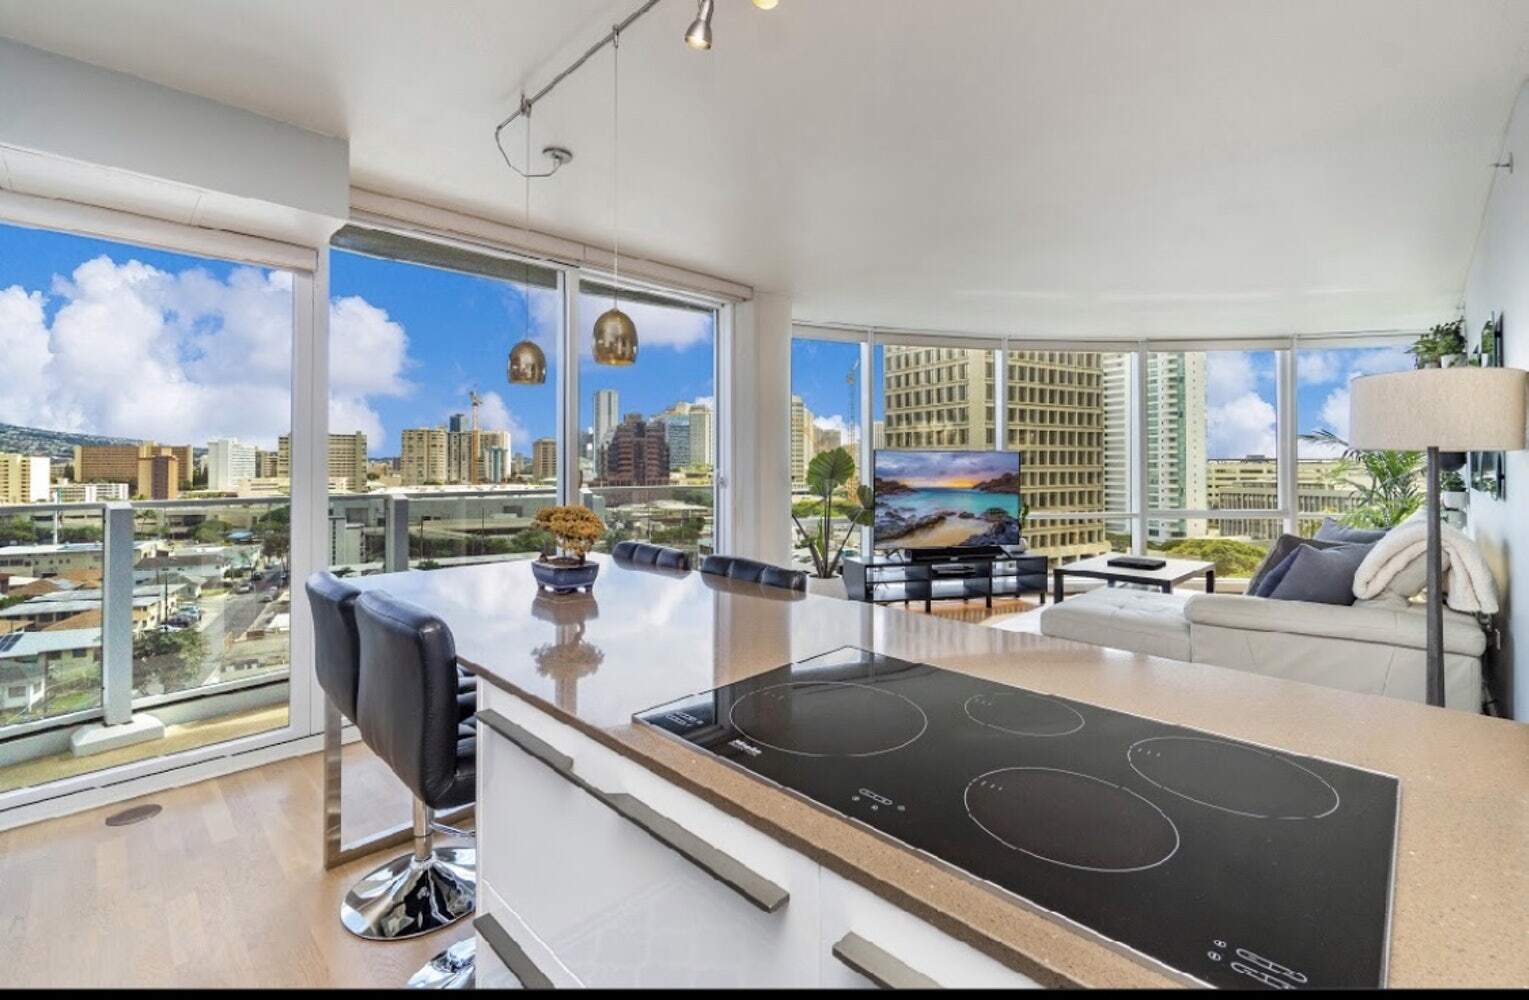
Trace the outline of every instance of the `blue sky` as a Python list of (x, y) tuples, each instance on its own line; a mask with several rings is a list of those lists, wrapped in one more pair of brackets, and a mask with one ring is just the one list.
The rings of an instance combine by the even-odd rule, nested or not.
[[(197, 444), (228, 435), (271, 448), (290, 423), (290, 278), (283, 273), (75, 236), (0, 224), (0, 353), (9, 390), (0, 400), (0, 421), (30, 426)], [(554, 291), (335, 251), (331, 258), (331, 426), (337, 432), (364, 430), (373, 455), (397, 454), (402, 428), (441, 425), (452, 412), (467, 412), (469, 389), (484, 396), (483, 427), (510, 430), (515, 451), (528, 452), (531, 439), (555, 434), (557, 297)], [(581, 364), (584, 423), (590, 422), (590, 397), (596, 388), (617, 387), (623, 412), (657, 413), (678, 400), (692, 401), (713, 396), (714, 322), (709, 314), (644, 304), (625, 304), (640, 328), (639, 362), (630, 370), (596, 366), (586, 357)], [(507, 352), (528, 331), (547, 350), (551, 371), (543, 387), (508, 386), (505, 376)], [(592, 320), (609, 302), (590, 299), (580, 314)]]

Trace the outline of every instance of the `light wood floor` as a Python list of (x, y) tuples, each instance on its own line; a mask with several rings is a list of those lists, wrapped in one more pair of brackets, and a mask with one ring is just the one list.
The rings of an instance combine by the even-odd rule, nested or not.
[[(0, 985), (8, 987), (398, 987), (437, 951), (472, 933), (467, 920), (423, 939), (394, 943), (362, 941), (339, 924), (338, 906), (351, 883), (398, 851), (383, 852), (327, 874), (321, 864), (321, 758), (316, 753), (103, 808), (0, 833)], [(356, 745), (346, 751), (346, 838), (407, 820), (407, 796), (377, 760)], [(142, 801), (164, 806), (160, 815), (131, 827), (107, 828), (104, 817)]]

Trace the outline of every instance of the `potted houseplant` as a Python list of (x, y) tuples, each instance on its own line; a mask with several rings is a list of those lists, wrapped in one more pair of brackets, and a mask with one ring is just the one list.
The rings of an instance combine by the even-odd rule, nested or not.
[(1458, 471), (1448, 471), (1440, 473), (1440, 498), (1441, 504), (1445, 509), (1462, 510), (1467, 506), (1468, 494), (1464, 480)]
[[(814, 577), (827, 580), (839, 575), (844, 550), (857, 528), (872, 522), (873, 494), (871, 487), (862, 484), (852, 490), (847, 486), (855, 477), (856, 465), (849, 451), (843, 447), (818, 453), (809, 464), (805, 478), (813, 498), (793, 505), (792, 517), (812, 562)], [(809, 530), (801, 518), (817, 516), (817, 523)], [(843, 535), (836, 537), (835, 518), (843, 520)]]
[(536, 522), (552, 536), (556, 544), (556, 552), (545, 552), (531, 564), (533, 573), (540, 587), (559, 593), (571, 593), (580, 589), (589, 590), (598, 574), (600, 564), (587, 560), (586, 556), (605, 532), (605, 525), (591, 510), (580, 505), (545, 507), (536, 514)]
[(1419, 336), (1407, 352), (1414, 356), (1416, 368), (1452, 367), (1465, 362), (1466, 347), (1463, 331), (1463, 317), (1447, 323), (1435, 325), (1426, 333)]

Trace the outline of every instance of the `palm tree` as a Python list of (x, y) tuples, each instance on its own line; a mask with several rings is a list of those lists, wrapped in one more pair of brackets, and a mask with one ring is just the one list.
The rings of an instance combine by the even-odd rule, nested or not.
[[(1424, 499), (1421, 489), (1423, 453), (1419, 451), (1368, 451), (1355, 448), (1330, 430), (1324, 429), (1300, 436), (1304, 442), (1341, 448), (1342, 456), (1331, 473), (1330, 482), (1351, 487), (1361, 496), (1360, 505), (1338, 517), (1342, 523), (1354, 527), (1388, 530), (1404, 521), (1422, 506)], [(1369, 482), (1351, 478), (1356, 472), (1363, 472)]]

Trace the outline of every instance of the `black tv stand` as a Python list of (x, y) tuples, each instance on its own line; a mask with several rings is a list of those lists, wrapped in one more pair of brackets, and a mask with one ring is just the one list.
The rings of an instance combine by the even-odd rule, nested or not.
[(1016, 596), (1026, 593), (1040, 594), (1040, 603), (1045, 603), (1048, 565), (1046, 556), (1028, 554), (1011, 547), (997, 545), (976, 547), (930, 548), (879, 551), (868, 557), (847, 557), (844, 561), (844, 580), (849, 599), (882, 604), (922, 601), (927, 612), (937, 600), (968, 600), (980, 596), (986, 607), (991, 608), (993, 596)]

